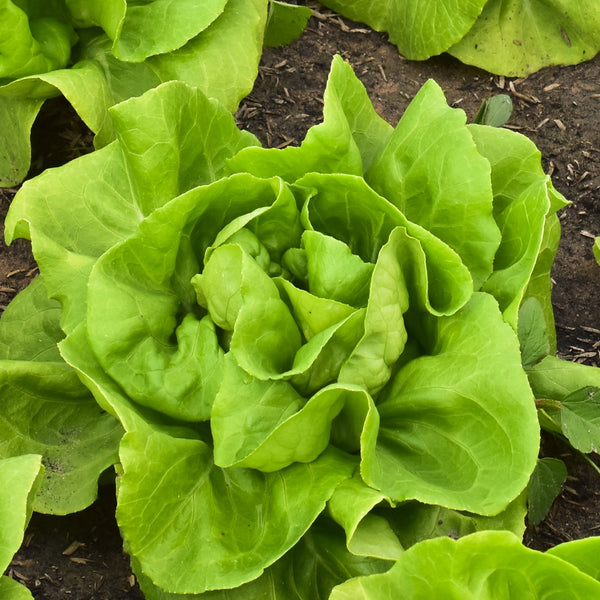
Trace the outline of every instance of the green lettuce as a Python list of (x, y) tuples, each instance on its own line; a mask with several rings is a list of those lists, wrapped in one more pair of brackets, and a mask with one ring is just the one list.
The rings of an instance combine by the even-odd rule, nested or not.
[[(5, 572), (9, 565), (15, 552), (19, 549), (23, 540), (24, 532), (32, 513), (32, 500), (35, 495), (43, 469), (40, 460), (40, 456), (32, 454), (24, 454), (16, 457), (0, 459), (0, 504), (3, 508), (0, 512), (0, 571)], [(2, 598), (6, 600), (32, 600), (33, 596), (25, 587), (4, 574), (0, 579), (0, 593)]]
[(384, 572), (412, 545), (431, 537), (501, 528), (523, 535), (527, 485), (537, 463), (539, 423), (517, 336), (520, 305), (550, 288), (550, 266), (545, 258), (551, 220), (562, 201), (543, 172), (535, 146), (514, 132), (467, 124), (463, 111), (449, 108), (438, 85), (428, 81), (395, 129), (378, 116), (350, 66), (336, 56), (325, 93), (323, 122), (311, 128), (300, 148), (262, 149), (253, 135), (238, 130), (228, 109), (182, 82), (170, 82), (109, 109), (117, 140), (99, 150), (25, 183), (13, 201), (6, 223), (6, 238), (29, 237), (50, 300), (60, 302), (58, 351), (103, 409), (125, 430), (119, 447), (117, 519), (141, 584), (149, 598), (175, 598), (187, 595), (253, 597), (269, 589), (273, 598), (289, 598), (292, 580), (300, 597), (326, 598), (333, 587), (352, 576)]
[(567, 0), (440, 0), (433, 2), (426, 0), (384, 0), (377, 2), (366, 0), (323, 0), (322, 4), (349, 18), (366, 23), (378, 31), (387, 31), (390, 39), (408, 59), (423, 60), (446, 51), (465, 63), (477, 66), (493, 73), (511, 76), (525, 76), (547, 66), (576, 64), (591, 59), (600, 49), (600, 10), (595, 0), (584, 0), (575, 4)]
[(456, 541), (447, 537), (421, 542), (405, 552), (388, 572), (352, 579), (334, 589), (330, 596), (330, 600), (385, 600), (402, 597), (411, 600), (437, 598), (459, 599), (470, 598), (497, 600), (515, 598), (543, 599), (560, 597), (566, 599), (595, 598), (600, 592), (597, 566), (589, 561), (598, 550), (600, 538), (564, 543), (545, 553), (528, 549), (510, 532), (477, 532)]
[[(0, 19), (0, 131), (0, 186), (11, 186), (21, 182), (26, 176), (30, 161), (30, 129), (45, 99), (62, 94), (89, 128), (96, 134), (95, 145), (100, 148), (114, 139), (114, 130), (107, 108), (131, 97), (138, 96), (165, 81), (180, 80), (203, 90), (208, 96), (217, 98), (233, 112), (242, 98), (250, 92), (258, 71), (258, 64), (262, 51), (269, 0), (214, 0), (200, 3), (187, 0), (145, 2), (56, 0), (46, 6), (40, 0), (17, 6), (9, 0), (2, 0), (11, 16), (8, 20)], [(77, 38), (78, 42), (71, 53), (71, 45)], [(46, 16), (37, 18), (39, 12)]]

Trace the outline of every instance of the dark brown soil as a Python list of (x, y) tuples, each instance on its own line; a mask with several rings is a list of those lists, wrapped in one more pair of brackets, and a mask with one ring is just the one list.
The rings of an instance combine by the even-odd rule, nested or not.
[[(377, 111), (395, 125), (410, 100), (428, 78), (434, 78), (444, 90), (450, 105), (463, 108), (472, 121), (483, 99), (502, 92), (511, 95), (515, 108), (508, 126), (529, 136), (543, 153), (543, 163), (557, 188), (573, 203), (562, 211), (563, 238), (553, 273), (555, 282), (554, 297), (560, 356), (595, 366), (600, 364), (600, 304), (595, 300), (600, 286), (600, 270), (592, 255), (593, 236), (600, 235), (600, 56), (579, 66), (547, 68), (523, 80), (495, 77), (445, 56), (418, 63), (404, 60), (383, 34), (376, 33), (363, 26), (339, 18), (319, 7), (303, 36), (289, 47), (265, 50), (255, 90), (243, 103), (237, 115), (240, 126), (256, 133), (265, 145), (276, 147), (299, 144), (308, 128), (321, 119), (323, 93), (332, 55), (339, 53), (350, 62), (368, 90)], [(31, 589), (36, 599), (113, 600), (142, 597), (131, 576), (114, 521), (114, 495), (112, 489), (103, 490), (100, 501), (82, 513), (65, 517), (34, 515), (22, 547), (8, 572)], [(597, 534), (600, 530), (600, 475), (572, 450), (551, 440), (544, 440), (543, 452), (565, 459), (569, 469), (569, 479), (548, 517), (539, 527), (527, 531), (526, 543), (541, 550), (561, 542)], [(64, 100), (49, 102), (35, 125), (33, 173), (65, 161), (90, 148), (90, 136)], [(2, 307), (37, 274), (27, 243), (18, 241), (10, 248), (0, 247), (0, 303)], [(13, 191), (0, 189), (0, 219), (6, 213)], [(75, 541), (83, 544), (72, 554), (65, 557), (64, 552)]]

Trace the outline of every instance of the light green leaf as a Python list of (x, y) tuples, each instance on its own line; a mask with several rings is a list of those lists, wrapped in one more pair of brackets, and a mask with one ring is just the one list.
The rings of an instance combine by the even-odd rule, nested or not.
[(0, 459), (0, 505), (2, 509), (0, 513), (0, 572), (4, 572), (8, 566), (14, 554), (19, 548), (23, 540), (24, 531), (29, 521), (32, 511), (32, 501), (39, 485), (40, 476), (43, 471), (40, 455), (26, 454), (13, 457)]
[(594, 0), (583, 0), (574, 4), (568, 0), (488, 0), (480, 16), (464, 38), (447, 51), (463, 62), (475, 65), (493, 73), (509, 76), (525, 76), (549, 65), (569, 65), (592, 59), (600, 49), (600, 9)]
[(405, 112), (384, 150), (366, 174), (365, 179), (372, 188), (392, 203), (411, 221), (423, 227), (453, 248), (471, 272), (475, 289), (479, 289), (492, 271), (494, 256), (500, 242), (500, 233), (492, 215), (492, 191), (489, 162), (480, 154), (466, 125), (466, 116), (462, 110), (449, 108), (442, 91), (431, 79), (419, 91)]
[(545, 240), (547, 220), (559, 207), (550, 197), (550, 180), (541, 167), (541, 153), (529, 139), (509, 130), (476, 125), (470, 125), (469, 129), (480, 153), (490, 162), (492, 180), (494, 216), (502, 235), (501, 243), (494, 258), (494, 271), (481, 288), (496, 296), (506, 321), (516, 329), (519, 308), (533, 273)]
[[(215, 316), (219, 309), (212, 307), (213, 320), (204, 317), (196, 303), (196, 296), (190, 280), (199, 272), (203, 250), (211, 245), (223, 224), (248, 214), (255, 218), (272, 207), (279, 207), (277, 200), (283, 195), (291, 204), (295, 200), (279, 180), (258, 180), (248, 175), (239, 175), (191, 190), (154, 211), (131, 237), (105, 254), (94, 267), (88, 285), (88, 329), (91, 346), (103, 367), (123, 388), (130, 397), (143, 405), (184, 420), (207, 420), (220, 381), (222, 356), (213, 322), (221, 327), (225, 323)], [(264, 354), (244, 354), (244, 328), (231, 344), (240, 344), (239, 354), (258, 367), (271, 359), (278, 363), (279, 359), (270, 345), (263, 345)], [(201, 278), (210, 277), (209, 265), (225, 252), (242, 251), (238, 245), (227, 245), (215, 249)], [(276, 287), (252, 259), (248, 259), (264, 276), (278, 299)], [(246, 320), (248, 336), (255, 326), (250, 315)], [(282, 310), (289, 310), (280, 300)], [(194, 241), (189, 240), (193, 230)], [(261, 294), (251, 286), (255, 294)]]
[(369, 168), (381, 151), (392, 132), (392, 127), (376, 113), (363, 85), (354, 74), (350, 65), (337, 55), (333, 59), (326, 89), (324, 94), (323, 123), (310, 128), (300, 147), (288, 147), (280, 150), (259, 148), (247, 149), (230, 160), (227, 167), (229, 172), (249, 172), (260, 177), (280, 176), (291, 184), (307, 173), (315, 172), (326, 173), (343, 173), (361, 175)]
[(102, 472), (117, 461), (117, 450), (122, 431), (120, 424), (111, 416), (103, 412), (72, 369), (63, 361), (56, 346), (63, 336), (58, 324), (61, 309), (57, 302), (48, 300), (43, 284), (39, 278), (16, 297), (3, 314), (0, 324), (0, 457), (9, 457), (24, 454), (41, 454), (45, 472), (34, 503), (35, 511), (56, 514), (65, 514), (84, 509), (96, 499), (98, 479)]
[(67, 4), (76, 24), (80, 27), (100, 26), (104, 29), (113, 42), (113, 54), (122, 61), (140, 62), (153, 55), (168, 53), (178, 49), (209, 26), (224, 10), (227, 0), (210, 0), (199, 3), (195, 0), (155, 0), (151, 2), (129, 2), (125, 0), (66, 0)]
[[(112, 55), (110, 39), (94, 29), (80, 31), (79, 58), (72, 67), (28, 76), (0, 86), (0, 130), (14, 132), (15, 148), (0, 146), (0, 185), (14, 185), (20, 183), (28, 171), (30, 156), (29, 135), (31, 124), (45, 99), (60, 94), (65, 96), (83, 120), (96, 134), (95, 146), (102, 147), (115, 139), (114, 127), (107, 110), (116, 103), (141, 95), (164, 82), (178, 80), (199, 89), (209, 97), (216, 98), (231, 112), (235, 111), (241, 99), (250, 92), (257, 74), (266, 19), (267, 0), (229, 0), (223, 12), (208, 28), (177, 50), (149, 58), (141, 63), (128, 63), (120, 61)], [(165, 1), (151, 4), (166, 5)], [(187, 131), (182, 128), (181, 139)]]
[(33, 597), (30, 591), (23, 585), (7, 576), (0, 576), (0, 596), (5, 600), (33, 600)]
[[(107, 250), (130, 235), (145, 216), (175, 196), (217, 178), (226, 158), (245, 145), (255, 143), (254, 136), (239, 132), (231, 115), (217, 103), (206, 99), (202, 93), (179, 82), (171, 82), (115, 108), (113, 112), (120, 139), (106, 148), (75, 160), (51, 173), (47, 172), (25, 184), (14, 199), (5, 223), (7, 241), (23, 236), (32, 239), (33, 253), (44, 275), (49, 296), (60, 300), (63, 306), (62, 326), (68, 334), (85, 315), (87, 278), (96, 259)], [(184, 118), (189, 117), (185, 131), (180, 126), (180, 122), (168, 116), (172, 110)], [(181, 145), (185, 148), (190, 161), (180, 160), (178, 152), (168, 151)], [(186, 111), (185, 106), (195, 109), (194, 116)]]
[(532, 394), (521, 366), (518, 342), (514, 333), (502, 319), (495, 301), (488, 294), (474, 294), (470, 302), (454, 316), (422, 319), (409, 325), (423, 345), (425, 355), (407, 363), (383, 391), (377, 407), (380, 417), (379, 433), (363, 443), (361, 474), (367, 484), (380, 490), (393, 500), (415, 499), (427, 503), (491, 516), (501, 511), (524, 489), (535, 466), (539, 442), (539, 428)]
[(508, 532), (496, 531), (475, 533), (455, 541), (449, 538), (438, 538), (417, 544), (403, 554), (392, 569), (384, 574), (356, 578), (334, 588), (329, 600), (389, 600), (400, 597), (407, 600), (429, 600), (433, 598), (460, 600), (475, 598), (479, 600), (508, 600), (513, 598), (542, 599), (557, 597), (566, 600), (577, 600), (596, 597), (600, 592), (600, 583), (571, 564), (548, 553), (544, 554), (524, 547), (516, 536)]
[(355, 462), (341, 452), (330, 449), (308, 465), (297, 464), (272, 474), (264, 474), (248, 469), (220, 469), (213, 464), (209, 446), (200, 440), (174, 437), (139, 423), (138, 429), (125, 435), (121, 448), (123, 472), (119, 489), (117, 515), (120, 527), (129, 549), (139, 561), (143, 572), (158, 586), (168, 592), (183, 594), (198, 593), (208, 590), (235, 587), (254, 579), (297, 543), (320, 513), (337, 485), (353, 474)]
[(557, 545), (547, 551), (547, 554), (555, 556), (573, 565), (583, 572), (600, 582), (600, 566), (597, 560), (598, 552), (600, 549), (600, 537), (595, 536), (572, 541)]
[(348, 550), (356, 555), (377, 557), (386, 560), (397, 560), (403, 551), (403, 547), (385, 518), (371, 512), (376, 506), (385, 501), (390, 502), (387, 498), (378, 491), (366, 485), (357, 473), (353, 478), (340, 484), (328, 504), (329, 515), (345, 529)]
[(245, 373), (235, 362), (230, 353), (225, 360), (225, 371), (223, 383), (215, 400), (211, 417), (211, 429), (214, 443), (215, 463), (222, 467), (247, 467), (269, 472), (280, 470), (295, 462), (307, 463), (316, 459), (329, 444), (331, 423), (340, 412), (346, 403), (365, 394), (363, 389), (335, 384), (322, 388), (309, 399), (302, 398), (289, 383), (282, 381), (259, 380)]
[(367, 303), (372, 272), (373, 274), (374, 264), (363, 262), (360, 257), (352, 253), (347, 245), (333, 237), (324, 235), (314, 231), (305, 231), (302, 237), (302, 244), (306, 251), (309, 289), (312, 294), (357, 307), (364, 307)]
[(236, 588), (212, 591), (197, 595), (168, 594), (152, 584), (151, 580), (141, 572), (138, 562), (133, 558), (132, 565), (147, 600), (253, 600), (259, 598), (263, 600), (327, 600), (333, 587), (350, 577), (385, 572), (389, 567), (391, 562), (365, 557), (356, 556), (347, 551), (341, 530), (331, 523), (322, 519), (317, 521), (292, 549), (267, 569), (256, 579)]
[(41, 73), (65, 67), (69, 60), (72, 46), (77, 40), (74, 30), (59, 11), (46, 16), (37, 13), (26, 4), (9, 0), (0, 0), (0, 81), (14, 79), (36, 73)]
[(485, 4), (487, 0), (382, 0), (375, 2), (368, 0), (324, 0), (322, 4), (353, 20), (366, 23), (375, 30), (388, 32), (390, 41), (397, 46), (401, 54), (412, 60), (422, 60), (446, 51), (451, 45), (457, 42), (469, 31)]

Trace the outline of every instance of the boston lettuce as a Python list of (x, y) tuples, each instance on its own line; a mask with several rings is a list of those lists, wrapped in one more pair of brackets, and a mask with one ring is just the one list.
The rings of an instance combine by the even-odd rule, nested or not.
[(30, 132), (32, 124), (45, 99), (62, 94), (67, 99), (87, 126), (96, 134), (95, 145), (100, 148), (115, 138), (107, 111), (109, 107), (128, 98), (139, 95), (165, 81), (182, 80), (224, 103), (231, 111), (235, 111), (240, 100), (252, 89), (262, 51), (269, 0), (213, 0), (201, 2), (187, 0), (140, 2), (121, 0), (33, 0), (25, 3), (0, 0), (0, 7), (0, 141), (0, 186), (11, 186), (21, 182), (27, 174), (30, 160)]
[(349, 65), (335, 57), (325, 93), (323, 122), (311, 128), (301, 146), (279, 150), (261, 148), (253, 135), (238, 130), (228, 109), (182, 82), (169, 82), (109, 109), (116, 140), (104, 148), (27, 182), (16, 196), (6, 221), (7, 238), (30, 237), (48, 298), (60, 303), (57, 368), (73, 369), (103, 410), (124, 429), (119, 447), (117, 520), (143, 589), (149, 598), (208, 597), (276, 597), (326, 598), (334, 586), (353, 576), (384, 572), (411, 546), (430, 537), (498, 529), (523, 534), (527, 484), (538, 460), (539, 429), (534, 398), (521, 359), (519, 306), (536, 301), (546, 330), (554, 327), (547, 299), (557, 222), (555, 212), (564, 202), (542, 170), (536, 146), (516, 133), (467, 123), (463, 112), (447, 106), (441, 89), (432, 80), (423, 87), (395, 128), (379, 117)]
[(375, 2), (368, 0), (323, 0), (322, 4), (354, 20), (365, 22), (378, 31), (387, 31), (392, 41), (408, 59), (423, 60), (446, 51), (465, 63), (477, 66), (493, 73), (511, 76), (524, 76), (550, 65), (568, 65), (590, 60), (600, 49), (600, 8), (595, 0), (585, 0), (575, 3), (568, 0), (431, 0), (382, 0)]

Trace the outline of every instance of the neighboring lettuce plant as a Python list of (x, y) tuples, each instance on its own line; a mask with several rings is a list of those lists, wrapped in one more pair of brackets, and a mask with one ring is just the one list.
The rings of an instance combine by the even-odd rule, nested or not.
[[(268, 0), (188, 0), (137, 2), (121, 0), (32, 0), (28, 2), (0, 0), (0, 186), (12, 186), (25, 179), (30, 163), (30, 131), (33, 122), (46, 98), (63, 94), (88, 127), (96, 134), (95, 145), (100, 148), (115, 137), (107, 110), (112, 105), (142, 93), (166, 81), (181, 80), (204, 91), (208, 96), (217, 98), (233, 112), (240, 100), (251, 91), (258, 69), (265, 33), (275, 43), (288, 42), (300, 33), (308, 16), (306, 7), (292, 7)], [(268, 9), (271, 26), (266, 29)]]
[[(555, 212), (566, 203), (542, 171), (539, 153), (531, 141), (512, 131), (467, 123), (463, 111), (449, 108), (439, 87), (431, 80), (421, 89), (395, 128), (379, 117), (349, 65), (336, 56), (324, 96), (324, 122), (311, 128), (300, 148), (262, 149), (253, 135), (238, 130), (228, 109), (181, 82), (170, 82), (110, 109), (116, 142), (25, 183), (13, 201), (6, 223), (7, 239), (30, 238), (43, 280), (32, 293), (17, 296), (13, 316), (37, 300), (52, 310), (44, 326), (59, 345), (41, 367), (71, 376), (74, 369), (106, 414), (105, 428), (120, 422), (124, 432), (119, 448), (117, 520), (145, 594), (157, 599), (204, 594), (203, 598), (288, 597), (293, 588), (301, 598), (326, 598), (334, 586), (353, 576), (385, 572), (410, 546), (431, 537), (497, 529), (523, 534), (527, 485), (537, 462), (540, 424), (519, 348), (520, 306), (535, 301), (545, 331), (553, 331), (549, 274), (560, 228)], [(33, 416), (41, 400), (34, 377), (23, 377), (19, 388)]]
[[(0, 534), (0, 574), (5, 572), (23, 540), (24, 532), (32, 513), (32, 500), (35, 496), (43, 469), (38, 455), (23, 455), (0, 460)], [(4, 600), (32, 600), (33, 596), (24, 586), (7, 576), (0, 575), (0, 597)]]
[(377, 30), (388, 32), (390, 39), (408, 59), (423, 60), (447, 51), (463, 62), (477, 66), (493, 73), (511, 76), (524, 76), (547, 66), (576, 64), (591, 59), (600, 49), (600, 7), (595, 0), (584, 0), (574, 3), (569, 0), (411, 0), (322, 0), (322, 4), (349, 18), (366, 23)]
[(518, 538), (508, 532), (489, 531), (472, 534), (456, 541), (449, 538), (438, 538), (420, 543), (405, 552), (387, 573), (354, 578), (335, 588), (330, 596), (330, 600), (430, 600), (434, 598), (457, 600), (472, 598), (479, 600), (514, 600), (522, 598), (541, 600), (556, 598), (563, 600), (575, 600), (600, 597), (600, 571), (596, 557), (600, 548), (600, 538), (590, 538), (561, 544), (543, 553), (523, 547)]

